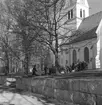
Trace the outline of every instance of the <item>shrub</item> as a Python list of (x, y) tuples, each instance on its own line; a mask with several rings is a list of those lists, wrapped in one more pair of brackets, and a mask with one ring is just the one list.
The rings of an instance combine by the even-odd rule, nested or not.
[(67, 72), (72, 72), (73, 70), (76, 71), (82, 71), (88, 68), (88, 64), (84, 61), (80, 62), (76, 64), (73, 63), (72, 65), (66, 67)]
[(76, 64), (76, 71), (82, 71), (88, 68), (88, 64), (84, 61), (81, 61), (83, 62), (78, 62), (80, 63)]

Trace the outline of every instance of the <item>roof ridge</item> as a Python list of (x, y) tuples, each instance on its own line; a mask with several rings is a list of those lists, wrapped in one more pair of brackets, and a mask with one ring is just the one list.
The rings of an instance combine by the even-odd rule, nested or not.
[(83, 21), (87, 19), (87, 18), (91, 18), (91, 17), (96, 15), (97, 14), (102, 13), (102, 11), (95, 13), (83, 19)]

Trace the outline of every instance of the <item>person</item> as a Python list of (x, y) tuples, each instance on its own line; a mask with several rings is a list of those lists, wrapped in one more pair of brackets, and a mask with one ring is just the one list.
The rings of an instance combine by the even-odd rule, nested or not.
[(36, 75), (36, 70), (37, 72), (36, 67), (36, 66), (35, 64), (32, 71), (32, 75)]
[(67, 73), (71, 72), (70, 71), (70, 68), (67, 64), (66, 69)]
[(45, 75), (47, 75), (47, 66), (44, 67)]
[(49, 67), (49, 73), (47, 74), (51, 75), (52, 73), (52, 69), (53, 68)]
[(8, 75), (9, 73), (9, 67), (7, 66), (5, 66), (5, 70), (3, 71), (5, 71), (5, 75)]
[(72, 70), (76, 69), (75, 68), (75, 63), (72, 63)]

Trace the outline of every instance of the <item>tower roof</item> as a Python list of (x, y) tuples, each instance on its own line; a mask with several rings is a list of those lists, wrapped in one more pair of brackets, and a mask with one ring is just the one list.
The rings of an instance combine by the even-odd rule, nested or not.
[(85, 7), (89, 7), (88, 1), (86, 0), (76, 0), (77, 2), (77, 3), (87, 6)]

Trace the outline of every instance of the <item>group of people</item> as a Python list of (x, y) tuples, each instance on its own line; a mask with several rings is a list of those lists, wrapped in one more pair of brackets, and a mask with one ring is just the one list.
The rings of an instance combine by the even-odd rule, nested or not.
[[(54, 66), (50, 67), (45, 66), (44, 69), (44, 73), (41, 75), (50, 75), (55, 73), (56, 71), (55, 72), (55, 67)], [(38, 76), (37, 72), (36, 65), (34, 65), (32, 71), (32, 75), (37, 76)]]
[(44, 69), (44, 75), (48, 75), (55, 74), (56, 73), (56, 69), (55, 66), (51, 65), (53, 66), (49, 67), (45, 66)]
[[(87, 69), (88, 65), (85, 61), (81, 61), (83, 62), (79, 62), (75, 64), (74, 62), (72, 65), (68, 66), (65, 67), (67, 68), (59, 67), (59, 71), (62, 72), (60, 71), (66, 71), (67, 73), (71, 72), (75, 71), (73, 72), (80, 71)], [(52, 65), (52, 67), (49, 67), (45, 66), (44, 69), (44, 73), (41, 75), (48, 75), (55, 74), (56, 73), (56, 69), (55, 66)], [(37, 73), (36, 65), (33, 66), (32, 75), (38, 76), (37, 75), (36, 71)], [(67, 70), (65, 70), (65, 69), (66, 69)]]

